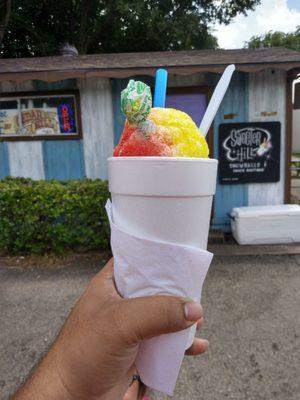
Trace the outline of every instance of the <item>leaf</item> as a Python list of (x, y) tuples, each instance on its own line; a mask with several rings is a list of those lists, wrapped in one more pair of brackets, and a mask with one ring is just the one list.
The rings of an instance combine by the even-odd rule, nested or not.
[(109, 250), (109, 226), (105, 210), (105, 204), (109, 196), (107, 181), (93, 180), (85, 180), (64, 182), (54, 181), (34, 181), (17, 178), (6, 178), (0, 182), (0, 250), (15, 254), (44, 253), (49, 252), (60, 253), (68, 250), (81, 251), (96, 250)]

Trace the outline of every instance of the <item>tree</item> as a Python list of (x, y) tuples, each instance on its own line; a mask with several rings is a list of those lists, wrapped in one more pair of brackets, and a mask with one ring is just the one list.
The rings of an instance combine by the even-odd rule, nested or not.
[(76, 46), (80, 54), (107, 52), (149, 51), (212, 48), (217, 48), (217, 39), (213, 36), (210, 26), (216, 22), (227, 24), (238, 14), (252, 10), (262, 0), (220, 0), (216, 1), (208, 0), (62, 0), (58, 1), (48, 0), (13, 0), (10, 18), (0, 50), (2, 57), (11, 57), (52, 55), (56, 53), (60, 44), (67, 42)]
[(291, 33), (286, 33), (278, 31), (271, 31), (263, 35), (259, 36), (253, 36), (250, 41), (246, 43), (246, 47), (250, 48), (269, 47), (276, 47), (280, 46), (300, 51), (300, 26), (298, 26), (295, 32)]

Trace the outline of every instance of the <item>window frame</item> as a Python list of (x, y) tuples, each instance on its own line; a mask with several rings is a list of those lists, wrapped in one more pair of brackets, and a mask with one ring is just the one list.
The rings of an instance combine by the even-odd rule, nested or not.
[(64, 90), (42, 91), (8, 92), (4, 92), (0, 94), (0, 102), (2, 99), (17, 98), (43, 97), (52, 96), (59, 96), (63, 97), (65, 95), (69, 96), (70, 95), (74, 96), (75, 115), (76, 119), (77, 127), (77, 134), (64, 134), (42, 135), (8, 135), (4, 136), (0, 135), (0, 142), (11, 141), (34, 141), (41, 140), (39, 141), (48, 140), (75, 140), (82, 139), (82, 126), (81, 113), (80, 98), (80, 94), (78, 88), (73, 90)]

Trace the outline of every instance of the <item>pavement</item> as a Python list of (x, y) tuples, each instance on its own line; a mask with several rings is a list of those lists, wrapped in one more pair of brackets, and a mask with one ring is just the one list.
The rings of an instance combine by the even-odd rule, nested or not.
[[(184, 362), (173, 400), (225, 400), (229, 399), (242, 400), (299, 400), (300, 392), (300, 382), (299, 378), (300, 362), (300, 254), (268, 255), (254, 255), (216, 256), (210, 269), (204, 287), (202, 299), (205, 315), (205, 322), (200, 336), (210, 339), (210, 348), (207, 354), (197, 358), (187, 357)], [(27, 268), (0, 266), (0, 398), (5, 400), (9, 398), (49, 346), (62, 324), (70, 309), (93, 275), (98, 271), (98, 263), (83, 266), (79, 261), (65, 267)], [(153, 398), (160, 400), (168, 398), (156, 393)]]

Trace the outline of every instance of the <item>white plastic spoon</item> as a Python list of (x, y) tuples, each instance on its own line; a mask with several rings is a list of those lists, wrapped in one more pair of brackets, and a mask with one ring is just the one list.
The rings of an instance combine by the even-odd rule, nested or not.
[(226, 92), (228, 87), (231, 80), (232, 75), (235, 70), (235, 64), (230, 64), (232, 65), (227, 66), (215, 89), (206, 111), (202, 120), (199, 128), (203, 136), (205, 137), (214, 119), (217, 112)]

